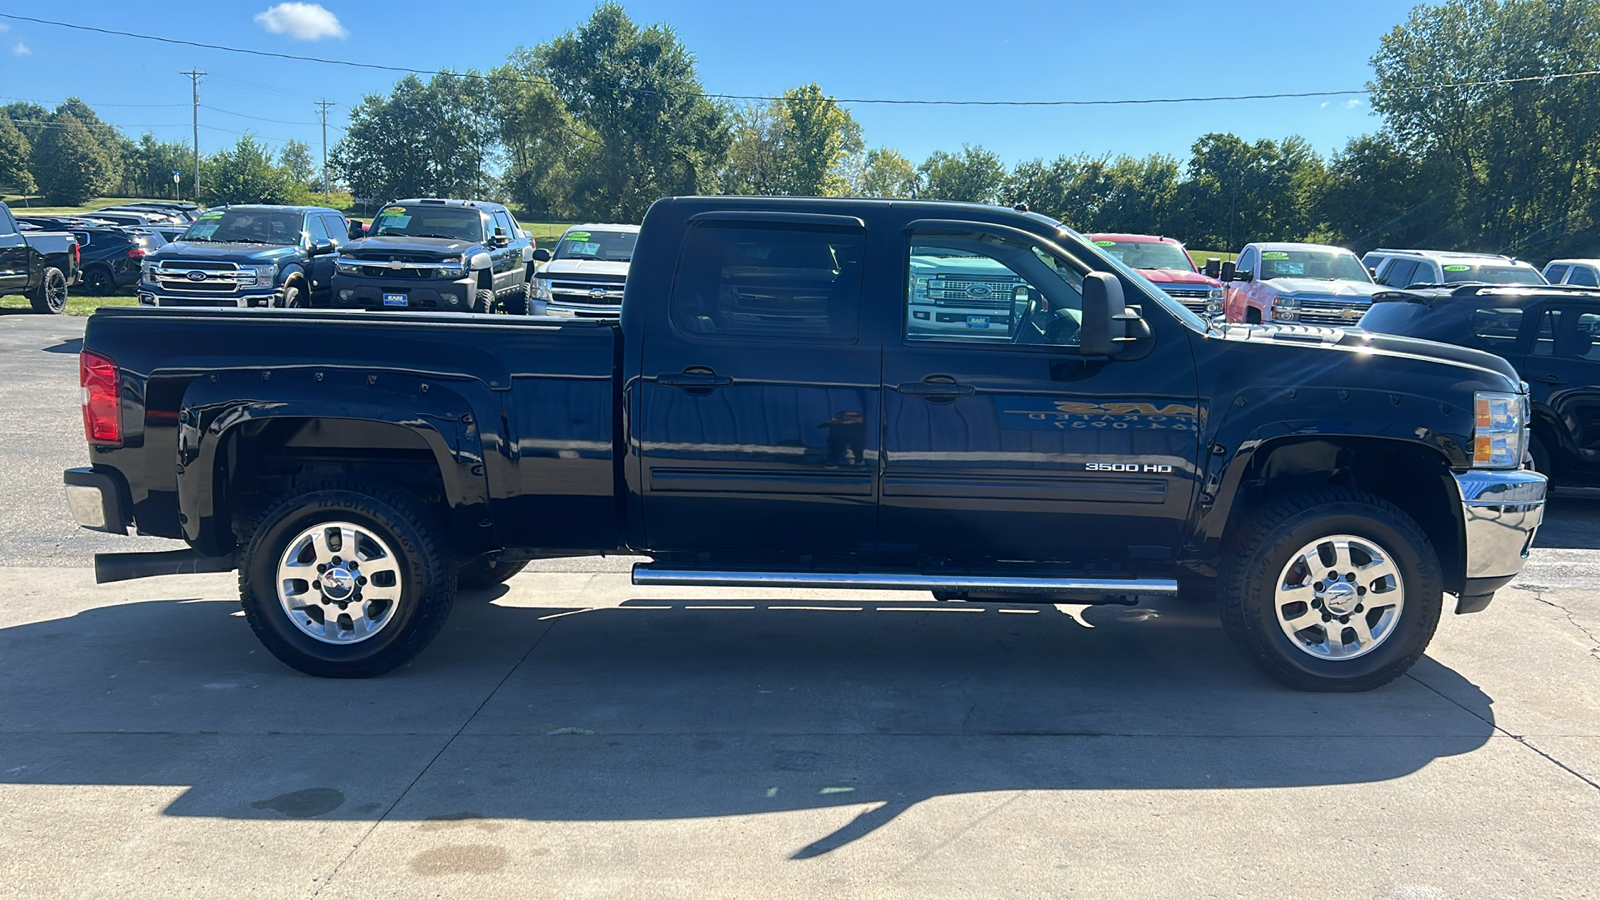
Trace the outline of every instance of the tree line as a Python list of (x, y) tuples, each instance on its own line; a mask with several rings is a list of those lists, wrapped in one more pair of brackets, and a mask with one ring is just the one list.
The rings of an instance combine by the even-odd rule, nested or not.
[[(660, 195), (703, 193), (900, 197), (1027, 205), (1082, 230), (1167, 233), (1200, 248), (1235, 249), (1250, 240), (1312, 240), (1363, 250), (1382, 245), (1487, 250), (1529, 256), (1600, 255), (1600, 78), (1563, 76), (1600, 70), (1600, 0), (1449, 0), (1418, 6), (1379, 41), (1368, 88), (1379, 127), (1325, 156), (1299, 136), (1251, 141), (1226, 132), (1200, 135), (1184, 160), (1173, 156), (1056, 154), (1008, 165), (978, 144), (937, 151), (917, 163), (891, 147), (869, 146), (856, 119), (815, 82), (790, 88), (771, 101), (737, 104), (706, 96), (692, 54), (667, 24), (636, 25), (617, 2), (602, 3), (586, 23), (545, 43), (519, 49), (491, 70), (402, 77), (387, 94), (368, 95), (352, 110), (346, 134), (330, 154), (337, 179), (354, 195), (379, 202), (406, 196), (471, 196), (513, 201), (532, 219), (637, 221)], [(74, 100), (52, 112), (18, 103), (4, 109), (17, 125), (0, 120), (0, 187), (17, 184), (16, 160), (33, 160), (32, 175), (45, 192), (92, 169), (99, 180), (141, 194), (182, 166), (169, 157), (182, 146), (124, 139)], [(275, 160), (247, 138), (231, 151), (215, 155), (202, 181), (202, 198), (243, 201), (243, 191), (308, 185), (309, 154), (294, 142)], [(55, 132), (28, 133), (25, 123), (72, 118)], [(96, 169), (86, 145), (104, 146), (111, 163)], [(41, 158), (60, 162), (43, 172)]]
[(199, 200), (194, 195), (194, 153), (189, 143), (158, 140), (146, 132), (136, 142), (105, 122), (81, 99), (70, 98), (52, 110), (25, 101), (0, 106), (0, 193), (16, 196), (39, 196), (52, 206), (76, 206), (103, 195), (170, 199), (180, 192), (171, 175), (181, 172), (181, 194), (187, 200), (207, 205), (234, 202), (297, 204), (321, 202), (320, 179), (308, 144), (291, 139), (276, 154), (252, 135), (242, 135), (233, 147), (201, 156)]

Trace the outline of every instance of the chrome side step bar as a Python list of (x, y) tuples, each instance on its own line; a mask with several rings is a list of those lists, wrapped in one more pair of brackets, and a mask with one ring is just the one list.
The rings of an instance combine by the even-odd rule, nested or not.
[(692, 586), (782, 588), (826, 588), (868, 590), (905, 590), (951, 592), (991, 592), (1005, 594), (1035, 593), (1069, 595), (1133, 595), (1176, 596), (1178, 589), (1176, 579), (1117, 579), (1054, 577), (945, 575), (929, 575), (905, 573), (835, 573), (705, 570), (669, 568), (639, 562), (632, 570), (632, 583), (637, 586)]

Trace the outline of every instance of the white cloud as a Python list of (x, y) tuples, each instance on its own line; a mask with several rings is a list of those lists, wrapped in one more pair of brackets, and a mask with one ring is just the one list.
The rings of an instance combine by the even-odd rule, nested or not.
[(297, 40), (314, 41), (327, 37), (346, 38), (347, 31), (334, 14), (319, 4), (302, 2), (281, 2), (254, 16), (255, 21), (270, 33), (285, 34)]
[(25, 43), (18, 41), (12, 49), (13, 54), (20, 56), (23, 56), (31, 54), (31, 50)]
[(1343, 105), (1345, 109), (1357, 109), (1365, 105), (1365, 101), (1358, 98), (1355, 98), (1345, 101)]
[(5, 33), (3, 32), (9, 31), (10, 27), (8, 23), (0, 22), (0, 33)]

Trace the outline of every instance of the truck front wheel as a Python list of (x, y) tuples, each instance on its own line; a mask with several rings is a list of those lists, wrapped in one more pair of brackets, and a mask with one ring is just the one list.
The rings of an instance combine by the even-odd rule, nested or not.
[(39, 286), (29, 298), (32, 309), (37, 313), (52, 314), (59, 314), (64, 311), (68, 297), (68, 285), (64, 274), (59, 268), (49, 267), (44, 270)]
[(1349, 488), (1330, 488), (1284, 496), (1254, 510), (1231, 538), (1223, 559), (1218, 598), (1224, 630), (1245, 656), (1262, 671), (1292, 688), (1311, 691), (1365, 691), (1385, 684), (1407, 671), (1425, 651), (1441, 615), (1443, 589), (1440, 562), (1426, 534), (1401, 510), (1375, 495)]
[(320, 677), (369, 677), (383, 674), (409, 661), (439, 634), (452, 606), (456, 587), (454, 559), (444, 550), (432, 517), (400, 490), (356, 483), (333, 482), (309, 486), (284, 499), (262, 517), (247, 546), (239, 570), (241, 604), (256, 635), (275, 657), (301, 672)]

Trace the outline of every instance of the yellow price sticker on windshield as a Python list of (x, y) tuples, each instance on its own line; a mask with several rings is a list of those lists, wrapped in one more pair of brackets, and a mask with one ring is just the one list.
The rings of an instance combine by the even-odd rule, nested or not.
[(1289, 253), (1280, 251), (1269, 251), (1261, 253), (1264, 260), (1285, 260), (1289, 259)]
[(397, 216), (404, 215), (406, 212), (405, 208), (401, 207), (392, 207), (382, 210), (379, 215), (382, 217)]
[(1111, 247), (1116, 245), (1116, 241), (1102, 240), (1100, 241), (1095, 241), (1094, 244), (1101, 247)]
[(1444, 271), (1453, 272), (1461, 272), (1470, 271), (1471, 266), (1465, 265), (1446, 265), (1442, 267)]
[(590, 233), (585, 231), (578, 231), (574, 232), (569, 232), (566, 239), (575, 242), (587, 242), (590, 237)]

